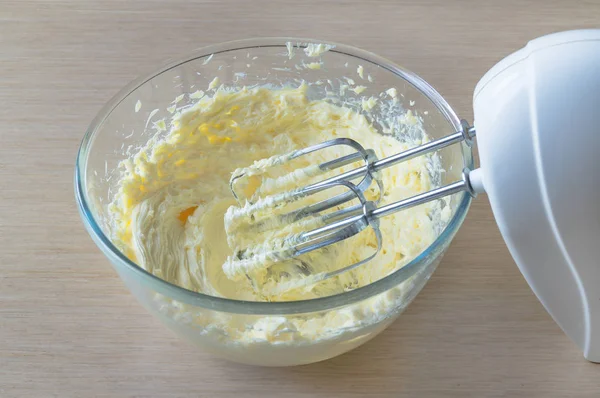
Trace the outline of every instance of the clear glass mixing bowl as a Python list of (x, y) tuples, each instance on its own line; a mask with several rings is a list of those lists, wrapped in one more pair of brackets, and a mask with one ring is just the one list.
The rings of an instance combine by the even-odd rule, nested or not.
[[(194, 102), (190, 94), (207, 87), (216, 76), (227, 86), (274, 85), (298, 85), (302, 80), (311, 84), (310, 98), (326, 98), (327, 90), (338, 92), (341, 85), (348, 83), (342, 76), (349, 76), (368, 88), (361, 95), (374, 96), (392, 87), (397, 89), (402, 111), (410, 107), (420, 118), (424, 129), (431, 138), (439, 138), (460, 129), (460, 121), (445, 100), (421, 78), (381, 57), (349, 46), (335, 44), (335, 48), (316, 58), (306, 56), (303, 43), (323, 42), (302, 39), (274, 38), (236, 41), (203, 48), (129, 84), (108, 102), (91, 124), (82, 142), (76, 163), (75, 190), (81, 216), (93, 240), (110, 261), (126, 285), (145, 308), (181, 337), (223, 358), (243, 363), (273, 366), (284, 366), (312, 363), (342, 354), (368, 341), (395, 320), (422, 288), (439, 263), (444, 253), (464, 219), (471, 200), (468, 194), (456, 194), (451, 201), (452, 216), (435, 241), (415, 259), (395, 272), (369, 285), (337, 295), (311, 300), (288, 302), (246, 302), (211, 296), (187, 290), (160, 279), (141, 268), (120, 252), (110, 240), (106, 220), (106, 206), (111, 201), (117, 180), (115, 170), (118, 164), (130, 151), (143, 145), (156, 132), (149, 127), (153, 121), (171, 117), (167, 109), (177, 97), (183, 95), (178, 107)], [(438, 178), (441, 184), (459, 180), (464, 167), (472, 168), (472, 153), (467, 145), (454, 145), (439, 152), (444, 171)], [(295, 43), (294, 58), (290, 59), (287, 42)], [(322, 64), (320, 69), (301, 67), (320, 60)], [(359, 65), (364, 69), (363, 79), (356, 75)], [(136, 111), (138, 100), (142, 107)]]

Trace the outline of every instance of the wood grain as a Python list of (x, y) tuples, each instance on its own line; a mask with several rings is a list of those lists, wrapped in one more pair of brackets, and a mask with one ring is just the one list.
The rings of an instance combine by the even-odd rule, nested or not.
[(600, 20), (600, 3), (596, 1), (345, 1), (130, 1), (39, 1), (0, 1), (0, 265), (0, 397), (364, 397), (586, 397), (600, 397), (600, 367), (586, 362), (537, 301), (509, 256), (493, 219), (485, 196), (478, 199), (437, 273), (403, 316), (382, 335), (357, 350), (324, 363), (295, 368), (269, 369), (242, 366), (218, 360), (179, 341), (138, 305), (86, 233), (77, 214), (72, 187), (73, 167), (78, 146), (86, 127), (100, 107), (125, 83), (169, 59), (210, 43), (255, 36), (301, 36), (343, 42), (371, 50), (418, 72), (444, 95), (463, 118), (472, 119), (471, 96), (476, 81), (495, 62), (533, 37), (559, 30), (597, 26)]

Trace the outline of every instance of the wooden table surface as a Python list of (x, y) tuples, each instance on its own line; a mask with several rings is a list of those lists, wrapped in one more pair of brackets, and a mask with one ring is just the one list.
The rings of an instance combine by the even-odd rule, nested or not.
[(461, 117), (472, 119), (471, 94), (480, 76), (499, 59), (539, 35), (566, 29), (599, 26), (600, 1), (324, 1), (320, 0), (254, 1), (28, 1), (0, 1), (0, 397), (362, 397), (368, 395), (379, 397), (600, 397), (600, 365), (590, 364), (559, 329), (534, 296), (509, 255), (495, 224), (486, 197), (479, 197), (436, 274), (402, 317), (376, 339), (352, 352), (322, 363), (294, 368), (274, 369), (242, 366), (211, 357), (177, 339), (136, 303), (85, 231), (77, 213), (72, 186), (76, 152), (85, 129), (100, 107), (124, 84), (169, 59), (210, 43), (257, 36), (293, 36), (318, 38), (351, 44), (378, 53), (419, 73), (447, 98)]

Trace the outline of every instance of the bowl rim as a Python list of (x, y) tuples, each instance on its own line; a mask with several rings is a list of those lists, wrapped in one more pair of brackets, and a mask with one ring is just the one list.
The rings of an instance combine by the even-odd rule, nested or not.
[[(79, 212), (88, 232), (96, 244), (109, 259), (122, 277), (121, 270), (132, 273), (137, 279), (156, 292), (187, 304), (211, 310), (239, 314), (266, 315), (299, 314), (323, 311), (352, 304), (384, 292), (396, 286), (410, 277), (433, 261), (432, 254), (437, 255), (449, 244), (464, 220), (472, 199), (470, 195), (464, 192), (454, 215), (442, 232), (424, 251), (407, 264), (383, 278), (375, 282), (350, 291), (330, 296), (306, 300), (277, 302), (262, 302), (238, 300), (213, 296), (189, 290), (166, 281), (148, 272), (125, 256), (104, 233), (92, 213), (87, 196), (87, 188), (85, 179), (89, 150), (96, 133), (117, 106), (138, 88), (155, 77), (185, 63), (208, 57), (219, 53), (264, 47), (286, 47), (286, 43), (291, 42), (301, 47), (309, 43), (321, 43), (336, 46), (329, 51), (353, 57), (383, 68), (407, 82), (434, 104), (457, 132), (461, 127), (460, 120), (451, 107), (441, 95), (423, 79), (414, 73), (376, 54), (354, 47), (334, 42), (312, 39), (289, 37), (264, 37), (223, 42), (200, 48), (185, 56), (170, 62), (150, 73), (133, 80), (112, 97), (101, 109), (89, 125), (81, 142), (77, 155), (74, 180), (75, 194)], [(463, 166), (472, 170), (473, 166), (472, 149), (461, 142)]]

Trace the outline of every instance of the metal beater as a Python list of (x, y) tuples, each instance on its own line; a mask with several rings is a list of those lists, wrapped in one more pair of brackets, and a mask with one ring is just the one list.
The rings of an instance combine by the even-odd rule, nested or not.
[[(463, 120), (461, 130), (447, 136), (410, 149), (386, 158), (378, 160), (373, 150), (364, 148), (356, 141), (346, 138), (338, 138), (265, 160), (257, 165), (234, 171), (230, 181), (230, 189), (238, 201), (245, 197), (252, 203), (245, 206), (242, 213), (248, 215), (266, 208), (273, 209), (332, 188), (343, 188), (345, 192), (290, 212), (275, 216), (276, 222), (257, 221), (254, 225), (257, 231), (266, 224), (273, 226), (296, 222), (308, 218), (315, 219), (309, 225), (318, 227), (298, 233), (272, 245), (268, 252), (261, 251), (260, 256), (254, 257), (256, 251), (249, 247), (239, 251), (237, 257), (223, 266), (225, 272), (230, 278), (249, 272), (259, 263), (265, 266), (296, 257), (352, 237), (368, 227), (372, 228), (377, 240), (376, 248), (373, 254), (352, 264), (327, 273), (320, 274), (317, 280), (323, 280), (353, 269), (373, 259), (381, 250), (382, 239), (378, 221), (381, 217), (456, 193), (464, 191), (475, 194), (469, 178), (470, 170), (464, 170), (461, 180), (381, 207), (377, 207), (379, 200), (367, 200), (363, 194), (375, 180), (380, 192), (384, 191), (378, 175), (379, 171), (397, 164), (441, 149), (463, 141), (470, 145), (476, 134), (475, 129)], [(249, 185), (245, 179), (263, 174), (270, 168), (264, 166), (277, 166), (311, 153), (336, 146), (343, 146), (354, 150), (351, 154), (293, 172), (297, 176), (314, 177), (361, 160), (365, 165), (306, 186), (281, 193), (272, 194), (258, 199), (262, 193), (259, 186), (249, 197), (239, 188)], [(267, 184), (272, 192), (290, 178), (269, 179)], [(320, 213), (350, 201), (359, 201), (354, 205), (322, 215)], [(307, 276), (312, 276), (306, 265), (302, 271)], [(315, 283), (314, 277), (310, 282)]]

